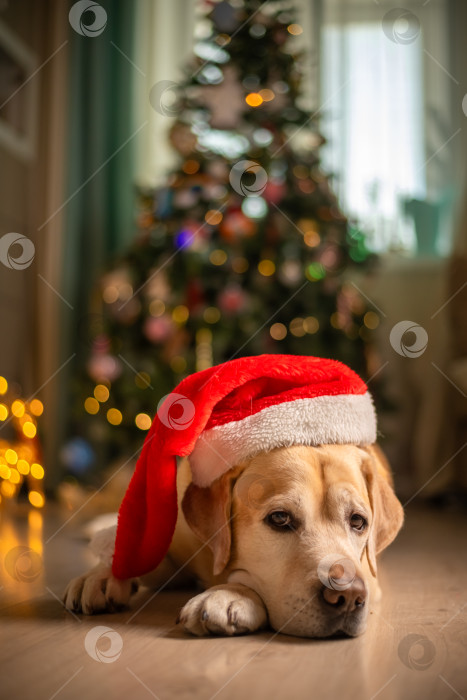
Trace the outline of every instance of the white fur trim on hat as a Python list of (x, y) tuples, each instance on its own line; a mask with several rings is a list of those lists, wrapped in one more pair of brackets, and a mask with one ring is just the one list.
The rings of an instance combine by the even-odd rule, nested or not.
[(228, 423), (203, 432), (197, 442), (189, 458), (194, 483), (202, 487), (206, 487), (235, 465), (264, 451), (269, 451), (275, 448), (296, 445), (347, 444), (373, 444), (376, 440), (376, 416), (371, 396), (368, 392), (362, 395), (349, 394), (300, 399), (268, 407), (241, 420)]

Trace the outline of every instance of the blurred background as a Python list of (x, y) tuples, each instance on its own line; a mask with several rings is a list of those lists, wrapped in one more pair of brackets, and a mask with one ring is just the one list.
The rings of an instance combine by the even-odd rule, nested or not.
[(467, 252), (465, 174), (467, 143), (467, 57), (463, 29), (467, 23), (467, 7), (462, 0), (412, 0), (401, 7), (385, 0), (206, 1), (184, 0), (80, 0), (1, 0), (0, 5), (0, 494), (4, 503), (26, 502), (39, 509), (50, 495), (74, 510), (116, 473), (131, 471), (159, 402), (186, 374), (235, 357), (266, 352), (318, 355), (344, 360), (366, 379), (378, 405), (381, 443), (391, 459), (399, 492), (405, 499), (422, 498), (439, 507), (465, 507), (467, 488), (465, 426), (467, 415)]

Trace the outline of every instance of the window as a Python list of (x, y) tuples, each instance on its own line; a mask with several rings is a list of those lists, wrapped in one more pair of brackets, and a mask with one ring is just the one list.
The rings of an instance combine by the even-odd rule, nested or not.
[[(331, 3), (322, 31), (321, 66), (321, 91), (322, 131), (328, 142), (322, 149), (323, 167), (334, 175), (334, 186), (344, 210), (366, 234), (369, 247), (377, 252), (393, 251), (433, 255), (446, 247), (446, 238), (450, 238), (450, 229), (443, 217), (447, 203), (453, 200), (443, 188), (447, 182), (433, 182), (435, 172), (446, 153), (442, 153), (444, 135), (436, 134), (437, 143), (427, 144), (433, 113), (439, 123), (438, 98), (443, 111), (450, 100), (443, 103), (430, 81), (443, 82), (443, 94), (448, 81), (438, 45), (430, 52), (428, 42), (435, 31), (442, 34), (444, 25), (435, 23), (442, 8), (440, 2), (431, 14), (419, 7), (400, 20), (399, 34), (388, 35), (384, 19), (389, 9), (362, 1), (357, 3)], [(397, 40), (408, 29), (409, 42)]]

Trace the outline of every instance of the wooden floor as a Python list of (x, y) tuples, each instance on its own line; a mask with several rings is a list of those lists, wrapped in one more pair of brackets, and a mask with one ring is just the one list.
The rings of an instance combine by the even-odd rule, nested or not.
[[(141, 608), (150, 595), (142, 591), (129, 612), (83, 619), (65, 611), (58, 599), (68, 579), (88, 568), (89, 558), (74, 519), (57, 532), (66, 519), (58, 512), (1, 514), (1, 560), (3, 564), (0, 598), (0, 698), (25, 700), (110, 699), (204, 699), (220, 698), (332, 700), (393, 700), (453, 700), (467, 697), (467, 516), (439, 514), (409, 506), (406, 527), (385, 555), (380, 566), (384, 600), (372, 610), (367, 634), (355, 639), (309, 640), (268, 633), (236, 638), (189, 638), (174, 624), (179, 607), (190, 597), (190, 592), (162, 592)], [(19, 555), (18, 545), (33, 549), (37, 556)], [(112, 628), (111, 637), (100, 637), (107, 630), (96, 630), (97, 625)]]

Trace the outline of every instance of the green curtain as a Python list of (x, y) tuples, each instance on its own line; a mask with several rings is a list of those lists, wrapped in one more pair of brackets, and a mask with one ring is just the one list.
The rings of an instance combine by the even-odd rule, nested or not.
[[(133, 123), (133, 86), (136, 70), (132, 63), (134, 51), (134, 32), (136, 4), (133, 0), (105, 0), (100, 3), (107, 13), (107, 23), (103, 33), (94, 37), (81, 36), (70, 28), (70, 45), (67, 191), (64, 221), (63, 296), (74, 309), (63, 308), (61, 350), (64, 360), (75, 351), (76, 355), (66, 368), (67, 376), (62, 376), (60, 401), (62, 424), (58, 426), (59, 443), (63, 443), (69, 429), (73, 402), (71, 393), (84, 357), (87, 352), (85, 328), (91, 294), (100, 273), (110, 259), (127, 245), (134, 235), (134, 163), (135, 133), (140, 125)], [(60, 479), (60, 469), (55, 469), (55, 485)]]

